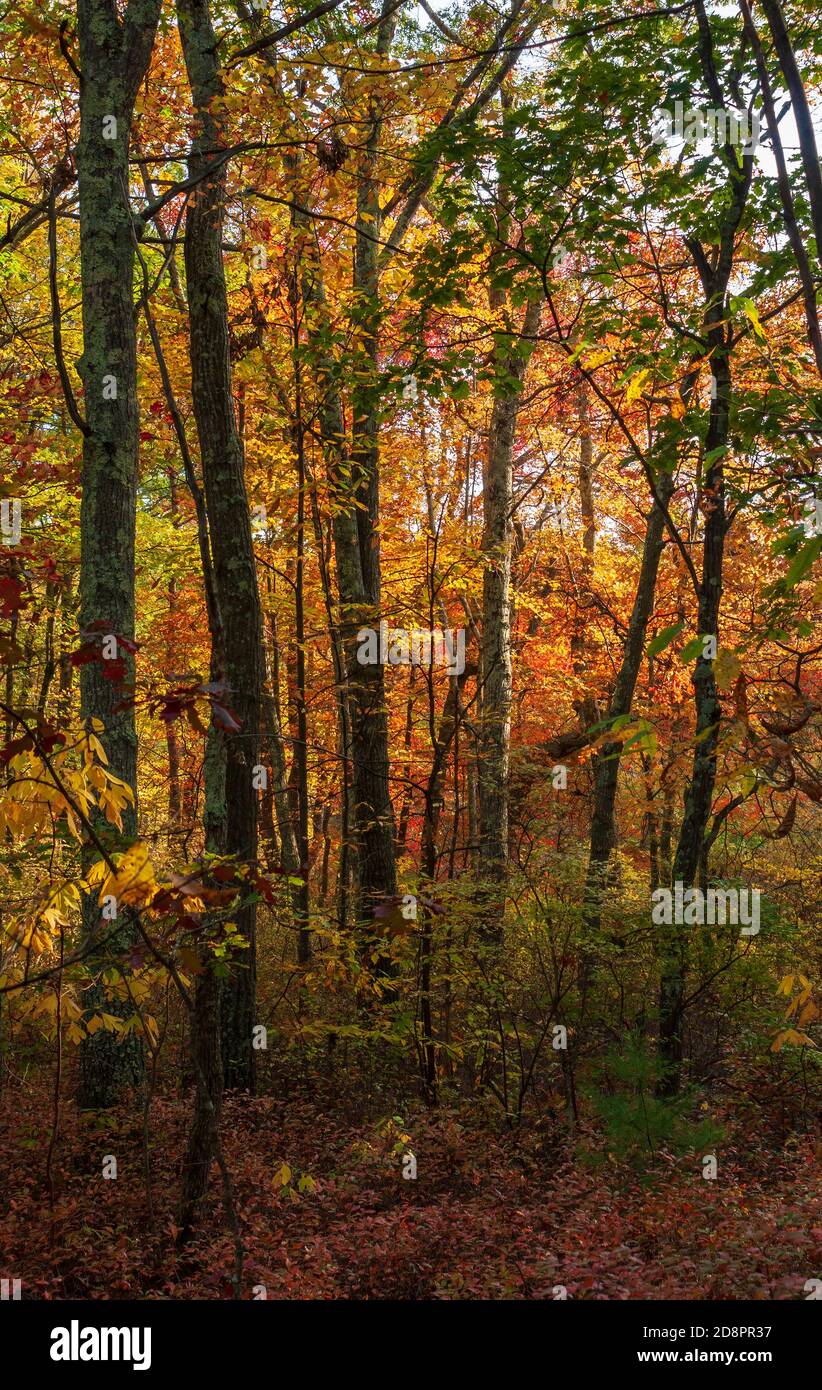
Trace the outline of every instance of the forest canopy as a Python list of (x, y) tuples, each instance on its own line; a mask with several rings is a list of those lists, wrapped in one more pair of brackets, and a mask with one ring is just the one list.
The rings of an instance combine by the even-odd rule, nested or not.
[[(0, 1091), (3, 1110), (0, 1267), (46, 1297), (390, 1297), (799, 1298), (820, 1273), (822, 817), (822, 330), (821, 21), (811, 0), (488, 0), (271, 3), (267, 0), (27, 0), (0, 15)], [(81, 1241), (104, 1212), (93, 1256)]]

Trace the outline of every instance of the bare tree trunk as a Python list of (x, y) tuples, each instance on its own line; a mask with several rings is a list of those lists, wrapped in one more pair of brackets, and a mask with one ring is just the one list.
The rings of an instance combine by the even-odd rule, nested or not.
[[(760, 38), (752, 17), (748, 0), (739, 0), (747, 34), (751, 43), (755, 59), (771, 146), (777, 171), (777, 180), (786, 232), (793, 251), (800, 279), (809, 340), (813, 350), (818, 371), (822, 374), (822, 340), (813, 274), (796, 215), (796, 209), (781, 137), (771, 82)], [(811, 141), (809, 145), (806, 128), (803, 154), (808, 147), (811, 166), (811, 181), (819, 178), (819, 163), (811, 128)], [(794, 80), (802, 85), (797, 70)]]
[(810, 204), (818, 259), (822, 258), (822, 171), (816, 142), (812, 115), (779, 0), (761, 0), (768, 22), (786, 85), (790, 94)]

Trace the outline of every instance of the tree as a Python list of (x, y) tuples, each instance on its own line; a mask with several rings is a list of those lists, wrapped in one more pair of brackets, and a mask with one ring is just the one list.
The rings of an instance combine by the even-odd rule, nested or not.
[[(135, 322), (133, 304), (134, 232), (129, 196), (129, 143), (134, 101), (149, 65), (161, 0), (130, 0), (121, 19), (107, 0), (78, 0), (80, 127), (76, 156), (80, 209), (80, 245), (83, 319), (83, 350), (79, 365), (83, 386), (84, 421), (75, 405), (70, 408), (84, 435), (81, 520), (80, 620), (85, 657), (80, 676), (82, 717), (104, 722), (103, 741), (112, 771), (137, 793), (137, 744), (133, 710), (122, 708), (123, 688), (133, 679), (135, 646), (134, 547), (139, 425)], [(106, 1031), (83, 1043), (81, 1103), (93, 1109), (116, 1101), (125, 1083), (139, 1081), (142, 1073), (141, 1043), (135, 1035), (120, 1044)], [(97, 931), (100, 910), (90, 895), (83, 906), (87, 934)], [(136, 837), (135, 805), (124, 813), (123, 842)], [(116, 944), (124, 950), (133, 938), (126, 916)], [(89, 990), (89, 1008), (100, 1004), (100, 983)], [(72, 399), (64, 364), (61, 375)]]
[[(256, 860), (258, 803), (253, 771), (258, 764), (261, 690), (261, 618), (250, 517), (245, 484), (243, 447), (237, 428), (232, 393), (227, 300), (222, 245), (226, 175), (221, 130), (215, 107), (224, 92), (207, 0), (180, 0), (178, 15), (182, 45), (197, 123), (189, 159), (189, 177), (197, 189), (186, 216), (185, 247), (193, 401), (198, 435), (216, 595), (222, 626), (221, 678), (230, 709), (216, 703), (212, 720), (211, 771), (206, 793), (206, 816), (220, 851), (250, 865)], [(220, 1010), (223, 1071), (227, 1087), (254, 1090), (254, 1054), (252, 1046), (256, 990), (256, 907), (247, 899), (236, 911), (236, 925), (244, 943), (221, 990)]]

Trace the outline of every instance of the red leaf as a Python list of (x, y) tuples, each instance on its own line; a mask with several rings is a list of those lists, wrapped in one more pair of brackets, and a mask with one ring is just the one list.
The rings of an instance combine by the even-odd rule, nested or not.
[(123, 681), (126, 675), (126, 666), (123, 657), (111, 660), (107, 660), (102, 663), (103, 667), (103, 678), (114, 683), (119, 683)]
[(24, 583), (15, 576), (6, 574), (0, 577), (0, 616), (12, 616), (23, 608), (27, 601), (24, 596)]

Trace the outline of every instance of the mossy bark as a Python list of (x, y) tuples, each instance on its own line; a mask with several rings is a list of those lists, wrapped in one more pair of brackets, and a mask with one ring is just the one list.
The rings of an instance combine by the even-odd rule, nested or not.
[[(699, 635), (714, 637), (718, 645), (726, 528), (724, 463), (730, 434), (732, 386), (731, 355), (733, 336), (728, 298), (737, 238), (750, 191), (754, 159), (752, 150), (739, 155), (728, 145), (723, 152), (728, 172), (726, 206), (715, 254), (710, 259), (696, 237), (687, 242), (705, 297), (704, 331), (714, 384), (705, 441), (705, 471), (702, 487), (705, 515), (702, 573), (698, 595)], [(693, 885), (704, 855), (706, 831), (715, 787), (721, 713), (712, 660), (700, 654), (694, 670), (695, 738), (691, 778), (685, 798), (684, 812), (673, 867), (673, 883), (681, 882), (685, 891)], [(659, 999), (659, 1057), (661, 1065), (660, 1093), (666, 1097), (678, 1094), (681, 1079), (688, 951), (686, 928), (673, 924), (662, 942)], [(702, 0), (697, 0), (696, 10), (700, 39), (700, 59), (707, 87), (716, 106), (726, 105), (715, 65), (710, 22)]]
[[(134, 565), (139, 416), (136, 380), (136, 337), (133, 295), (134, 237), (128, 189), (128, 151), (134, 99), (150, 60), (161, 0), (131, 0), (121, 21), (112, 5), (101, 0), (78, 0), (78, 29), (81, 73), (79, 138), (77, 147), (83, 328), (83, 352), (78, 365), (83, 384), (86, 428), (83, 444), (81, 521), (80, 622), (83, 633), (96, 633), (101, 657), (80, 667), (81, 716), (102, 720), (110, 770), (136, 790), (137, 744), (133, 710), (120, 708), (124, 687), (134, 679), (134, 658), (118, 639), (133, 641), (135, 626)], [(121, 1041), (102, 1029), (81, 1045), (80, 1103), (93, 1109), (115, 1103), (127, 1083), (140, 1081), (143, 1049), (134, 1034)], [(121, 928), (89, 962), (98, 971), (132, 943), (135, 927), (124, 912)], [(107, 679), (101, 644), (104, 634), (118, 638), (117, 656), (124, 662), (123, 680)], [(84, 903), (84, 923), (88, 933), (98, 930), (100, 915), (96, 898), (91, 894)], [(137, 838), (136, 807), (123, 814), (123, 841)], [(98, 978), (84, 1000), (92, 1011), (101, 1004), (104, 992)]]
[[(178, 22), (196, 118), (196, 128), (189, 159), (189, 176), (200, 180), (186, 216), (185, 264), (188, 299), (193, 403), (199, 443), (217, 598), (223, 626), (223, 670), (227, 702), (237, 718), (239, 729), (220, 727), (220, 739), (225, 761), (225, 820), (223, 850), (242, 863), (257, 860), (258, 805), (252, 770), (258, 762), (262, 673), (262, 628), (252, 533), (245, 483), (243, 447), (234, 412), (229, 346), (228, 305), (222, 250), (225, 190), (225, 162), (220, 156), (222, 136), (214, 105), (224, 92), (207, 0), (178, 0)], [(248, 947), (238, 953), (220, 992), (221, 1043), (225, 1085), (230, 1088), (254, 1090), (254, 1052), (252, 1046), (256, 991), (256, 906), (246, 902), (235, 914), (236, 924)]]
[[(334, 500), (332, 527), (340, 608), (340, 630), (345, 656), (348, 709), (348, 746), (344, 751), (351, 782), (358, 893), (358, 917), (363, 924), (372, 920), (374, 908), (397, 890), (394, 817), (390, 789), (390, 767), (384, 667), (379, 663), (360, 664), (357, 659), (357, 631), (362, 627), (378, 628), (380, 617), (379, 381), (378, 356), (381, 317), (378, 255), (381, 223), (379, 153), (383, 98), (377, 87), (368, 106), (368, 137), (361, 152), (357, 172), (357, 212), (354, 275), (358, 361), (351, 392), (352, 424), (350, 448), (347, 440), (339, 375), (328, 343), (329, 326), (316, 233), (306, 212), (295, 212), (294, 225), (306, 233), (299, 266), (306, 330), (319, 392), (318, 418)], [(384, 3), (374, 48), (382, 57), (389, 53), (396, 21), (394, 6)], [(293, 167), (296, 185), (300, 169)], [(305, 191), (297, 188), (297, 202)]]
[[(381, 220), (379, 168), (379, 150), (383, 121), (384, 94), (377, 85), (368, 104), (368, 137), (359, 159), (354, 274), (358, 342), (361, 355), (352, 390), (352, 468), (355, 508), (346, 514), (344, 526), (335, 526), (335, 542), (341, 601), (353, 618), (358, 600), (365, 602), (361, 623), (378, 627), (381, 598), (379, 464), (379, 347), (381, 312), (378, 256)], [(382, 898), (396, 894), (395, 830), (390, 788), (390, 767), (384, 667), (359, 665), (350, 633), (348, 648), (353, 789), (357, 843), (358, 880), (362, 915), (367, 917)], [(375, 52), (385, 58), (390, 51), (397, 19), (396, 5), (384, 0), (376, 37)]]

